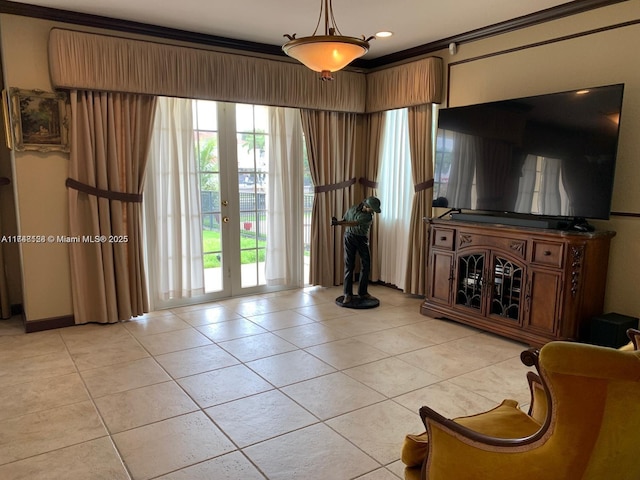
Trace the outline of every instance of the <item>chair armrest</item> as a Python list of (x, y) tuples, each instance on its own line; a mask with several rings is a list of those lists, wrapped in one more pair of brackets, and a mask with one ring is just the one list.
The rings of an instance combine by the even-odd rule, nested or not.
[(635, 350), (639, 350), (640, 348), (640, 330), (636, 329), (628, 329), (626, 332), (627, 335), (633, 343)]
[[(515, 480), (539, 480), (545, 478), (556, 480), (570, 478), (563, 473), (554, 475), (554, 467), (548, 473), (545, 466), (539, 465), (546, 455), (539, 455), (539, 448), (546, 442), (546, 438), (537, 433), (525, 438), (496, 438), (483, 434), (443, 417), (427, 407), (421, 407), (420, 414), (427, 427), (429, 438), (429, 450), (423, 466), (421, 479), (426, 480)], [(526, 416), (525, 412), (520, 412), (521, 416)], [(518, 409), (517, 405), (508, 408)], [(530, 423), (536, 423), (531, 418)]]
[(483, 444), (496, 447), (518, 447), (530, 444), (541, 438), (546, 430), (546, 428), (542, 428), (533, 434), (525, 437), (517, 438), (507, 438), (495, 437), (478, 432), (443, 416), (434, 410), (427, 406), (422, 406), (419, 411), (420, 416), (428, 432), (432, 424), (436, 425), (442, 429), (448, 431), (460, 441), (469, 444)]
[(535, 381), (535, 395), (538, 399), (534, 399), (534, 390), (532, 390), (532, 403), (537, 402), (540, 407), (541, 420), (531, 415), (532, 419), (543, 426), (538, 431), (531, 435), (519, 438), (505, 438), (489, 436), (471, 429), (443, 416), (427, 406), (421, 407), (419, 411), (422, 421), (428, 432), (430, 422), (434, 423), (451, 432), (465, 443), (478, 443), (502, 447), (517, 447), (530, 444), (541, 438), (546, 432), (550, 424), (549, 406), (551, 405), (551, 399), (549, 391), (540, 373), (538, 361), (540, 352), (536, 349), (529, 349), (521, 353), (521, 360), (526, 366), (535, 367), (539, 374), (530, 372), (532, 376), (529, 381)]

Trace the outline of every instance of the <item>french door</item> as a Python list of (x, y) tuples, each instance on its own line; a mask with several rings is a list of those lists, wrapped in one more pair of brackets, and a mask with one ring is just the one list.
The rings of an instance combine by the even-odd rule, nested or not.
[(196, 100), (194, 104), (194, 129), (196, 149), (198, 153), (203, 245), (204, 286), (207, 296), (220, 298), (260, 292), (266, 290), (265, 267), (268, 217), (267, 198), (269, 187), (268, 134), (268, 107), (255, 105), (235, 104)]
[(150, 300), (154, 308), (169, 308), (174, 306), (212, 301), (223, 298), (303, 286), (305, 250), (303, 244), (308, 229), (306, 204), (310, 207), (313, 194), (304, 192), (304, 153), (301, 121), (298, 110), (243, 104), (237, 104), (161, 97), (158, 102), (150, 150), (144, 198), (146, 251), (145, 258), (148, 272)]

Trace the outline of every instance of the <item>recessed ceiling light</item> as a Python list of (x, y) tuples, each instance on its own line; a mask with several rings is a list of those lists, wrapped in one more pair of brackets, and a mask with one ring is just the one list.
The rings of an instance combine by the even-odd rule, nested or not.
[(389, 37), (393, 35), (393, 32), (387, 31), (379, 31), (381, 32), (377, 32), (375, 35), (376, 38), (384, 38)]
[(587, 94), (590, 92), (588, 89), (583, 89), (585, 90), (580, 90), (576, 91), (577, 96), (578, 95), (582, 95)]

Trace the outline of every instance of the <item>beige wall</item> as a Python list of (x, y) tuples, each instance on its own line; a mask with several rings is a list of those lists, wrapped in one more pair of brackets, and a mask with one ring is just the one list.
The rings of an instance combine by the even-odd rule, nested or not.
[[(461, 45), (456, 56), (450, 56), (448, 51), (438, 52), (449, 65), (450, 103), (457, 105), (620, 82), (626, 83), (619, 160), (616, 176), (613, 210), (640, 213), (640, 172), (638, 168), (640, 141), (640, 70), (637, 65), (637, 45), (640, 39), (640, 26), (632, 26), (538, 46), (533, 44), (640, 18), (640, 0), (630, 0), (623, 3), (503, 35)], [(65, 235), (68, 230), (67, 201), (64, 183), (67, 176), (68, 155), (24, 152), (12, 152), (19, 231), (24, 235)], [(42, 245), (21, 245), (24, 309), (28, 321), (72, 315), (70, 275), (66, 245), (53, 243)], [(53, 22), (2, 14), (0, 18), (0, 35), (6, 87), (51, 90), (47, 64), (47, 38), (50, 27), (61, 25)], [(640, 241), (640, 218), (614, 217), (608, 222), (594, 222), (598, 227), (617, 231), (612, 248), (606, 300), (606, 310), (640, 317), (640, 296), (635, 285), (640, 285)], [(503, 51), (526, 47), (509, 53)]]
[[(12, 306), (22, 305), (22, 293), (21, 272), (19, 254), (19, 247), (16, 243), (8, 242), (4, 242), (0, 247), (4, 263), (5, 273), (7, 280), (8, 303)], [(11, 184), (0, 187), (0, 234), (8, 236), (13, 236), (17, 235), (17, 224), (14, 197), (13, 184)], [(6, 142), (0, 139), (0, 177), (8, 178), (12, 181), (13, 176), (10, 150), (8, 148)], [(3, 129), (6, 128), (5, 123), (4, 115), (2, 115), (0, 121)], [(0, 73), (2, 73), (2, 69), (0, 65)]]
[[(68, 235), (67, 197), (64, 183), (67, 176), (68, 155), (59, 153), (20, 152), (12, 151), (11, 156), (19, 235)], [(38, 244), (19, 244), (22, 266), (22, 300), (27, 321), (59, 317), (72, 314), (72, 306), (68, 249), (64, 243)], [(52, 23), (8, 15), (0, 15), (0, 29), (5, 86), (9, 88), (52, 90), (49, 80), (47, 54), (47, 37)]]

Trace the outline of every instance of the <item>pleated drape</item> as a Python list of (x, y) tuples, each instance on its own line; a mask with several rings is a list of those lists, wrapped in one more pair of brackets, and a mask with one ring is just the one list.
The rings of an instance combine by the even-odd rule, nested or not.
[(287, 60), (282, 61), (190, 47), (53, 28), (49, 35), (49, 67), (53, 86), (59, 88), (135, 93), (243, 103), (354, 112), (365, 112), (366, 84), (365, 73), (340, 71), (333, 82), (320, 82), (317, 73), (298, 63)]
[(331, 216), (341, 218), (344, 213), (354, 202), (356, 134), (356, 114), (335, 112), (301, 110), (301, 116), (307, 149), (310, 171), (315, 190), (311, 224), (311, 246), (309, 284), (328, 287), (341, 284), (344, 272), (342, 239), (343, 229), (331, 227)]
[[(365, 176), (359, 180), (363, 188), (363, 197), (378, 196), (378, 177), (380, 168), (381, 156), (381, 147), (385, 118), (385, 112), (376, 112), (371, 114), (365, 115), (365, 131), (368, 139), (365, 156)], [(372, 261), (371, 264), (370, 281), (376, 281), (380, 280), (380, 257), (378, 237), (379, 235), (379, 222), (374, 220), (370, 229), (369, 238), (369, 242)]]
[(126, 92), (300, 108), (361, 113), (376, 112), (430, 103), (440, 103), (443, 97), (444, 71), (442, 57), (429, 57), (368, 73), (345, 70), (338, 72), (334, 82), (319, 82), (317, 74), (299, 63), (255, 57), (245, 53), (237, 54), (94, 33), (52, 28), (49, 34), (49, 67), (52, 85), (57, 88)]
[(408, 119), (413, 182), (415, 191), (412, 204), (406, 277), (404, 292), (423, 296), (426, 292), (427, 240), (427, 230), (424, 218), (431, 216), (431, 211), (433, 184), (432, 131), (432, 104), (409, 107), (409, 115)]
[(366, 75), (367, 85), (366, 109), (368, 113), (441, 102), (443, 98), (443, 90), (444, 76), (442, 59), (438, 57), (427, 57), (419, 60), (369, 73)]
[(82, 324), (91, 322), (113, 323), (143, 314), (149, 308), (143, 264), (141, 195), (156, 103), (155, 97), (147, 96), (73, 90), (70, 96), (72, 113), (71, 132), (71, 148), (68, 187), (70, 235), (81, 240), (70, 244), (71, 279), (75, 323)]

